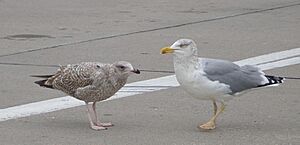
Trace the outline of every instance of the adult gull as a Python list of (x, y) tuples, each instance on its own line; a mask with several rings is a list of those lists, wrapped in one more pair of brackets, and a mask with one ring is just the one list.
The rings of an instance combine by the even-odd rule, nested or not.
[(139, 70), (134, 68), (129, 62), (121, 61), (112, 64), (108, 64), (96, 62), (84, 62), (77, 64), (70, 64), (66, 66), (61, 66), (55, 74), (49, 75), (35, 75), (32, 77), (39, 77), (44, 79), (34, 82), (43, 87), (59, 90), (86, 103), (88, 118), (90, 123), (90, 127), (95, 130), (102, 130), (114, 125), (111, 123), (103, 123), (98, 121), (96, 111), (96, 102), (104, 100), (112, 96), (121, 88), (126, 84), (127, 79), (130, 75), (134, 73), (139, 74), (140, 72)]
[[(233, 98), (243, 93), (248, 90), (256, 88), (260, 88), (268, 86), (276, 86), (281, 83), (286, 78), (268, 75), (263, 72), (257, 67), (249, 65), (240, 66), (236, 64), (229, 61), (216, 59), (203, 58), (197, 57), (197, 49), (196, 45), (194, 41), (189, 39), (181, 39), (176, 41), (173, 45), (169, 47), (165, 47), (161, 49), (161, 54), (168, 54), (172, 53), (173, 55), (174, 71), (175, 69), (176, 78), (179, 83), (184, 90), (193, 96), (198, 99), (205, 100), (212, 100), (214, 109), (214, 114), (208, 122), (204, 124), (201, 124), (197, 127), (206, 130), (214, 129), (216, 126), (216, 119), (221, 112), (226, 108), (224, 102)], [(218, 108), (217, 102), (220, 103), (220, 107)]]

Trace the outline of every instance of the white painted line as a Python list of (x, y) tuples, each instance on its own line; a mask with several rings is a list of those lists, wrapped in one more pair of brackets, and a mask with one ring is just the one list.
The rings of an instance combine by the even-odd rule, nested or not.
[(10, 107), (5, 109), (1, 109), (0, 112), (0, 121), (2, 121), (19, 118), (43, 113), (51, 112), (63, 109), (71, 108), (77, 106), (84, 105), (84, 102), (78, 100), (74, 98), (69, 96), (65, 96), (65, 97), (56, 98), (43, 101), (26, 104), (18, 106)]
[[(0, 122), (12, 119), (34, 115), (51, 112), (60, 110), (74, 107), (83, 105), (86, 104), (82, 101), (81, 101), (69, 96), (65, 96), (65, 97), (56, 98), (43, 101), (26, 104), (18, 106), (11, 107), (3, 109), (0, 110)], [(147, 92), (151, 92), (178, 86), (180, 86), (173, 75), (170, 76), (163, 77), (142, 81), (136, 82), (128, 84), (119, 91), (113, 96), (105, 101), (117, 99), (144, 93)], [(135, 87), (137, 86), (142, 86), (140, 87)], [(150, 87), (145, 87), (148, 86)]]
[(268, 70), (274, 68), (282, 67), (286, 66), (299, 64), (300, 60), (300, 57), (292, 57), (294, 58), (279, 60), (281, 61), (276, 61), (271, 63), (261, 64), (263, 65), (259, 65), (257, 66), (264, 70)]
[[(68, 96), (37, 102), (6, 108), (0, 110), (0, 121), (5, 121), (10, 119), (14, 119), (38, 114), (51, 112), (60, 110), (74, 107), (84, 105), (83, 102), (73, 98), (73, 97)], [(178, 82), (176, 80), (175, 75), (167, 76), (148, 80), (136, 82), (128, 84), (124, 87), (112, 97), (106, 100), (110, 100), (122, 98), (139, 94), (161, 90), (179, 86)], [(251, 64), (251, 65), (262, 64), (258, 66), (264, 70), (287, 66), (296, 64), (300, 64), (300, 57), (296, 57), (300, 54), (300, 48), (296, 48), (290, 50), (268, 54), (251, 58), (250, 58), (235, 62), (240, 65)]]
[(251, 65), (255, 65), (269, 62), (278, 60), (285, 59), (298, 56), (300, 55), (300, 48), (296, 48), (288, 50), (287, 50), (263, 55), (250, 58), (238, 61), (239, 62), (235, 62), (239, 65), (247, 65), (245, 64)]

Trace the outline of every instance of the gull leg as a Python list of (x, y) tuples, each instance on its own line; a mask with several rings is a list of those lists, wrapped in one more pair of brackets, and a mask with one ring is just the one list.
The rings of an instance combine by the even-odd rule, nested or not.
[(218, 108), (217, 104), (215, 100), (213, 100), (214, 113), (214, 115), (216, 115)]
[(96, 130), (103, 130), (108, 129), (102, 126), (98, 126), (98, 125), (94, 123), (95, 120), (93, 112), (92, 114), (91, 111), (94, 112), (91, 110), (93, 110), (91, 106), (91, 104), (89, 104), (86, 102), (87, 111), (88, 117), (90, 124), (91, 129)]
[(220, 113), (222, 113), (224, 111), (225, 107), (224, 103), (221, 103), (221, 106), (219, 110), (218, 111), (216, 103), (217, 102), (213, 101), (214, 109), (215, 113), (213, 117), (206, 123), (202, 125), (200, 125), (197, 127), (203, 129), (207, 130), (211, 130), (215, 128), (216, 127), (215, 125), (216, 119)]
[(93, 112), (95, 120), (94, 119), (94, 123), (98, 125), (98, 126), (109, 127), (113, 126), (114, 125), (110, 122), (105, 123), (101, 123), (101, 122), (97, 120), (96, 106), (96, 102), (93, 102), (92, 107)]

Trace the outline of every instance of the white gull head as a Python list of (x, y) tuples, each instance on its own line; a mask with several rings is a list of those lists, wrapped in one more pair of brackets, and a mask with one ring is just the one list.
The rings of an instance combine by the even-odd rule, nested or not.
[(190, 39), (178, 39), (174, 44), (169, 47), (165, 47), (161, 49), (161, 53), (163, 54), (172, 53), (177, 56), (181, 57), (185, 57), (196, 56), (197, 54), (197, 49), (196, 45), (194, 41)]

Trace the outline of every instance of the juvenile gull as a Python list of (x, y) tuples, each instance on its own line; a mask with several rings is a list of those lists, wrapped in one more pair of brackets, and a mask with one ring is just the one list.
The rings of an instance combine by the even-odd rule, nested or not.
[[(248, 90), (255, 88), (259, 88), (269, 86), (275, 86), (283, 82), (284, 77), (279, 77), (267, 75), (258, 68), (254, 66), (249, 65), (239, 66), (234, 63), (224, 60), (213, 59), (205, 58), (199, 58), (197, 55), (197, 49), (196, 45), (193, 40), (187, 39), (180, 39), (175, 42), (172, 46), (163, 48), (161, 50), (161, 54), (173, 53), (173, 58), (174, 68), (177, 80), (186, 92), (198, 99), (205, 100), (212, 100), (214, 109), (214, 114), (212, 118), (206, 123), (198, 126), (198, 128), (209, 130), (215, 128), (216, 120), (218, 116), (225, 108), (224, 102), (233, 98)], [(217, 102), (219, 102), (221, 106), (218, 109)]]
[(59, 90), (67, 94), (85, 102), (86, 103), (88, 118), (90, 123), (90, 127), (95, 130), (102, 130), (114, 125), (111, 123), (102, 123), (97, 120), (96, 107), (96, 102), (104, 100), (112, 96), (121, 88), (126, 84), (127, 79), (130, 75), (134, 73), (139, 74), (140, 72), (139, 70), (134, 68), (129, 62), (121, 61), (111, 64), (107, 64), (96, 62), (84, 62), (77, 64), (70, 64), (66, 66), (61, 66), (55, 74), (51, 75), (36, 75), (32, 77), (40, 77), (45, 79), (34, 82), (43, 87)]

